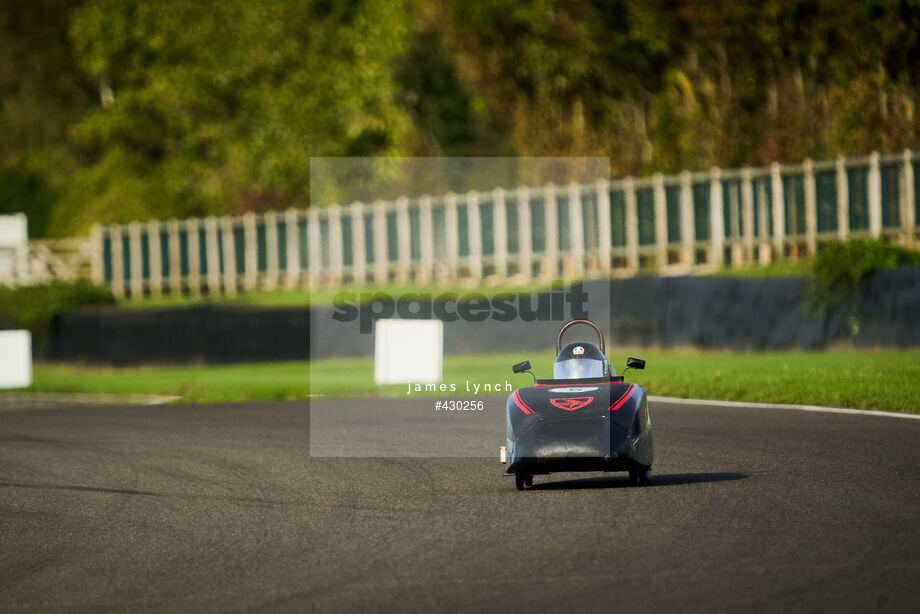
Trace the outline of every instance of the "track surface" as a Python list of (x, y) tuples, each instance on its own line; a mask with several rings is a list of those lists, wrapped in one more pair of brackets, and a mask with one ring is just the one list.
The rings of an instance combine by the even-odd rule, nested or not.
[[(657, 460), (651, 486), (628, 488), (624, 474), (538, 476), (534, 489), (518, 493), (495, 458), (309, 458), (306, 403), (275, 403), (0, 412), (0, 610), (108, 609), (138, 611), (415, 611), (419, 610), (594, 611), (920, 611), (920, 469), (920, 421), (778, 410), (652, 405)], [(482, 423), (480, 437), (496, 447), (503, 435)], [(432, 400), (388, 402), (387, 409), (396, 413)], [(314, 404), (328, 409), (345, 401)]]

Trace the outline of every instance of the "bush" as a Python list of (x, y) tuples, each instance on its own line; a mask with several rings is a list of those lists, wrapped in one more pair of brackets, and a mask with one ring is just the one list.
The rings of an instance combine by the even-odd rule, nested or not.
[(46, 339), (52, 320), (56, 315), (91, 305), (107, 305), (115, 303), (115, 298), (109, 290), (94, 285), (85, 279), (72, 282), (57, 281), (41, 285), (10, 287), (0, 286), (0, 328), (21, 328), (30, 330), (37, 344)]
[(856, 239), (843, 242), (838, 241), (827, 244), (811, 262), (807, 282), (807, 304), (810, 315), (821, 315), (828, 309), (845, 302), (847, 303), (848, 314), (855, 333), (856, 329), (855, 315), (859, 284), (864, 278), (879, 270), (911, 265), (920, 265), (920, 253), (892, 244), (883, 239)]

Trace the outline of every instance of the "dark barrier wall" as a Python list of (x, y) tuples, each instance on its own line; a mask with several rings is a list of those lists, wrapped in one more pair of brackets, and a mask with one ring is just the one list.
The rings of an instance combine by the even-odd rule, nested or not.
[[(920, 267), (881, 271), (866, 279), (860, 289), (855, 336), (844, 308), (835, 308), (820, 318), (805, 317), (802, 279), (734, 279), (714, 277), (651, 277), (611, 281), (612, 313), (591, 313), (591, 317), (612, 330), (612, 346), (690, 347), (737, 350), (818, 349), (840, 345), (859, 347), (920, 347)], [(120, 365), (218, 363), (306, 359), (312, 345), (313, 358), (373, 356), (373, 334), (360, 335), (356, 324), (332, 326), (331, 309), (315, 309), (312, 330), (308, 308), (262, 309), (235, 307), (204, 306), (184, 309), (124, 311), (110, 310), (64, 314), (55, 320), (47, 346), (35, 350), (38, 357), (45, 360)], [(444, 350), (449, 354), (507, 351), (552, 350), (559, 322), (453, 322), (445, 325)]]

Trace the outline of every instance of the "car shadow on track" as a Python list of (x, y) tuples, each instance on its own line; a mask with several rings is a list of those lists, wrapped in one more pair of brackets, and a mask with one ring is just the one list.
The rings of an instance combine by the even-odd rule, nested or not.
[[(536, 483), (527, 490), (559, 490), (582, 489), (623, 488), (632, 488), (627, 475), (623, 473), (615, 476), (609, 476), (582, 478), (540, 483)], [(641, 486), (641, 488), (651, 488), (661, 486), (672, 486), (690, 484), (740, 480), (749, 477), (747, 473), (727, 472), (714, 472), (711, 473), (657, 474), (653, 473), (650, 482)]]

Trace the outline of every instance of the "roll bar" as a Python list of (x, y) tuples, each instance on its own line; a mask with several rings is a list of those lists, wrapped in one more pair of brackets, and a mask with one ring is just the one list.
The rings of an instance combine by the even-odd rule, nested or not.
[(598, 326), (589, 320), (583, 319), (575, 319), (564, 324), (560, 330), (557, 337), (556, 350), (557, 355), (562, 351), (562, 338), (565, 331), (574, 325), (579, 324), (587, 325), (593, 328), (597, 334), (600, 341), (600, 348), (602, 353), (606, 355), (605, 342), (603, 335)]

